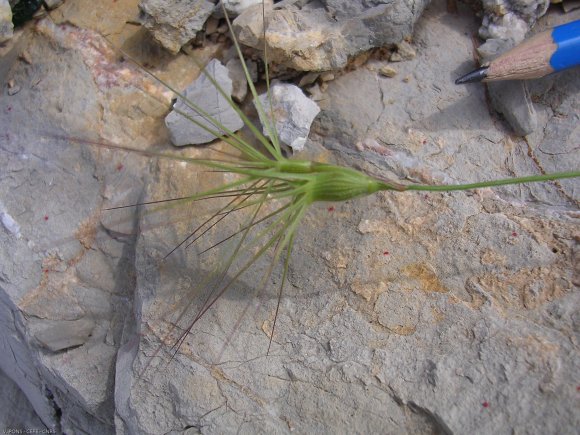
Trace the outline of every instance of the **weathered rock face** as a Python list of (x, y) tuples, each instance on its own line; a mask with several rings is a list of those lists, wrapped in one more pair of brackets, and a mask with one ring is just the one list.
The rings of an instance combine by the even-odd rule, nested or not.
[[(133, 248), (135, 210), (127, 209), (118, 214), (102, 213), (106, 204), (137, 203), (143, 189), (142, 178), (147, 162), (69, 141), (72, 136), (86, 139), (105, 138), (127, 144), (134, 140), (137, 144), (157, 139), (166, 109), (139, 90), (145, 88), (159, 99), (164, 95), (127, 63), (118, 63), (105, 40), (93, 31), (64, 24), (55, 27), (50, 20), (42, 20), (32, 29), (27, 29), (5, 47), (0, 62), (0, 80), (3, 86), (0, 101), (0, 154), (2, 170), (0, 182), (0, 342), (2, 349), (0, 367), (23, 392), (45, 427), (60, 433), (96, 432), (113, 434), (115, 417), (113, 392), (117, 349), (121, 343), (125, 319), (130, 311), (134, 284)], [(120, 34), (128, 15), (116, 25), (107, 22), (108, 29)], [(64, 7), (62, 20), (68, 23), (71, 10)], [(191, 65), (179, 77), (191, 80)], [(111, 16), (128, 5), (120, 5), (110, 9)], [(34, 428), (32, 420), (25, 428)]]
[[(270, 120), (272, 113), (276, 121), (274, 126), (281, 142), (291, 147), (294, 152), (299, 152), (303, 150), (309, 134), (311, 125), (314, 119), (319, 114), (320, 110), (316, 103), (305, 96), (301, 89), (294, 85), (282, 83), (275, 83), (271, 88), (270, 96), (266, 93), (259, 96), (261, 106)], [(268, 137), (269, 126), (268, 128), (263, 121), (263, 133)]]
[(31, 431), (35, 430), (39, 432), (47, 429), (38, 416), (36, 412), (20, 388), (8, 377), (4, 373), (0, 371), (0, 383), (2, 387), (0, 390), (0, 404), (3, 410), (9, 410), (9, 412), (3, 413), (0, 421), (6, 430), (23, 431)]
[[(223, 3), (227, 11), (230, 15), (235, 17), (241, 13), (246, 9), (252, 6), (258, 5), (262, 6), (262, 0), (224, 0)], [(221, 7), (219, 4), (215, 11), (221, 14)], [(268, 2), (271, 6), (271, 0)]]
[(142, 18), (143, 24), (153, 35), (156, 40), (168, 50), (174, 54), (178, 52), (184, 44), (195, 38), (197, 33), (202, 29), (205, 22), (212, 13), (215, 6), (213, 2), (205, 0), (187, 1), (180, 0), (176, 1), (172, 0), (142, 0), (139, 5), (142, 12)]
[[(399, 43), (407, 36), (411, 35), (414, 24), (421, 14), (429, 0), (417, 1), (393, 1), (339, 1), (309, 2), (300, 9), (290, 6), (280, 9), (275, 9), (268, 15), (265, 34), (268, 53), (273, 62), (301, 71), (322, 71), (342, 68), (347, 64), (348, 59), (372, 48)], [(260, 6), (246, 9), (234, 22), (235, 33), (243, 44), (262, 50), (264, 45), (263, 36), (263, 22)]]
[[(502, 81), (488, 83), (487, 85), (491, 103), (496, 111), (504, 117), (511, 127), (515, 134), (522, 136), (528, 135), (534, 132), (537, 127), (537, 115), (533, 105), (526, 81), (517, 81), (515, 82)], [(513, 47), (513, 41), (500, 39), (489, 39), (486, 43), (477, 48), (478, 53), (481, 57), (481, 63), (485, 64), (509, 49)]]
[[(183, 92), (184, 99), (178, 98), (173, 110), (165, 119), (165, 123), (170, 133), (171, 142), (177, 146), (208, 143), (216, 140), (216, 135), (206, 130), (206, 128), (214, 131), (219, 135), (226, 134), (226, 131), (236, 132), (243, 127), (244, 123), (238, 114), (224, 96), (219, 93), (206, 75), (203, 74)], [(207, 74), (214, 78), (227, 96), (231, 98), (233, 87), (232, 81), (228, 74), (228, 69), (222, 65), (219, 61), (214, 59), (205, 68)], [(193, 107), (201, 107), (207, 114), (220, 123), (220, 127), (212, 124), (203, 113), (198, 113)], [(193, 103), (192, 108), (187, 102)]]
[(13, 33), (12, 12), (8, 0), (0, 0), (0, 43), (7, 41), (12, 37)]
[(484, 18), (479, 32), (481, 37), (485, 39), (510, 39), (516, 43), (521, 42), (530, 28), (534, 25), (538, 18), (545, 14), (550, 4), (550, 0), (483, 0)]
[[(220, 207), (220, 202), (199, 202), (173, 208), (167, 204), (107, 211), (108, 207), (187, 196), (233, 180), (228, 174), (209, 172), (173, 159), (142, 159), (139, 155), (55, 138), (66, 134), (170, 153), (163, 119), (170, 110), (169, 97), (126, 62), (119, 61), (97, 33), (65, 23), (90, 23), (90, 19), (66, 15), (57, 27), (44, 20), (0, 61), (0, 81), (14, 80), (21, 90), (11, 96), (3, 85), (0, 100), (0, 368), (18, 386), (42, 422), (30, 418), (29, 429), (40, 425), (67, 433), (288, 433), (359, 431), (373, 433), (573, 433), (580, 423), (575, 407), (580, 357), (578, 350), (578, 180), (452, 194), (386, 193), (345, 203), (317, 205), (307, 215), (299, 229), (270, 351), (267, 355), (282, 270), (278, 265), (261, 293), (259, 282), (271, 265), (265, 256), (209, 310), (177, 349), (172, 346), (203, 304), (215, 264), (233, 252), (235, 243), (225, 242), (223, 251), (200, 251), (245, 226), (249, 217), (247, 210), (226, 218), (193, 245), (161, 259)], [(377, 74), (388, 63), (376, 61), (329, 81), (307, 150), (320, 161), (339, 160), (384, 177), (427, 182), (462, 182), (578, 168), (580, 76), (572, 71), (533, 82), (529, 88), (541, 131), (522, 140), (514, 138), (501, 120), (490, 117), (483, 86), (454, 87), (453, 81), (472, 53), (473, 20), (465, 13), (450, 16), (438, 2), (427, 9), (414, 34), (417, 57), (397, 63), (397, 74), (389, 78)], [(181, 90), (198, 74), (189, 56), (147, 56), (147, 42), (122, 23), (138, 12), (136, 5), (124, 14), (103, 0), (117, 21), (94, 23), (139, 46), (152, 70)], [(171, 153), (187, 158), (232, 157), (226, 144), (213, 144), (211, 148), (185, 148)], [(142, 93), (143, 88), (168, 103), (162, 106)], [(28, 404), (20, 397), (22, 412), (31, 412)], [(255, 254), (248, 251), (239, 260), (243, 262)], [(73, 14), (66, 2), (61, 13)], [(2, 406), (1, 421), (9, 421)]]

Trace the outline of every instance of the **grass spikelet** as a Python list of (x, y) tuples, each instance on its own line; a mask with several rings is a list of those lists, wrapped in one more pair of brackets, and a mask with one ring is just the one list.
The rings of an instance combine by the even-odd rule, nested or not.
[[(209, 157), (205, 159), (185, 159), (168, 154), (137, 150), (110, 144), (99, 144), (107, 148), (131, 151), (152, 157), (176, 159), (218, 171), (236, 175), (236, 180), (207, 191), (184, 197), (142, 203), (138, 205), (167, 207), (171, 203), (189, 203), (200, 200), (221, 198), (228, 199), (227, 203), (193, 231), (169, 252), (166, 257), (179, 248), (186, 248), (196, 242), (225, 219), (244, 209), (252, 210), (245, 223), (237, 230), (201, 251), (200, 256), (228, 241), (236, 240), (228, 255), (202, 283), (208, 290), (204, 302), (194, 317), (181, 331), (172, 349), (174, 356), (190, 331), (211, 307), (261, 258), (270, 251), (271, 255), (270, 265), (255, 288), (259, 294), (267, 285), (275, 267), (282, 259), (282, 275), (270, 338), (269, 352), (287, 275), (294, 241), (302, 219), (312, 204), (318, 202), (341, 202), (387, 190), (398, 191), (426, 191), (445, 192), (580, 177), (580, 171), (574, 171), (455, 185), (431, 185), (407, 184), (373, 177), (354, 169), (336, 165), (287, 158), (283, 153), (272, 121), (266, 123), (267, 138), (249, 119), (222, 89), (211, 75), (200, 65), (201, 69), (216, 89), (239, 115), (260, 144), (263, 151), (253, 146), (240, 135), (229, 130), (208, 113), (166, 82), (140, 66), (149, 75), (183, 100), (186, 105), (206, 120), (208, 125), (195, 120), (184, 112), (176, 111), (217, 138), (224, 141), (243, 157), (239, 159), (220, 160)], [(249, 86), (261, 119), (270, 119), (261, 104), (245, 63), (238, 41), (233, 37), (234, 45), (242, 63)], [(191, 309), (191, 302), (185, 305), (176, 322), (181, 322), (186, 311)], [(233, 36), (231, 21), (223, 8), (228, 27)], [(139, 65), (133, 58), (124, 55)]]

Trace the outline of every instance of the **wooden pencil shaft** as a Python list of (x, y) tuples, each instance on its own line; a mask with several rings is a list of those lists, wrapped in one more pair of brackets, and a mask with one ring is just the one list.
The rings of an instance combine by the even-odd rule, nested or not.
[(483, 81), (509, 80), (516, 79), (529, 79), (540, 78), (555, 71), (550, 64), (551, 57), (558, 47), (552, 38), (551, 31), (547, 31), (534, 36), (490, 62), (485, 80)]

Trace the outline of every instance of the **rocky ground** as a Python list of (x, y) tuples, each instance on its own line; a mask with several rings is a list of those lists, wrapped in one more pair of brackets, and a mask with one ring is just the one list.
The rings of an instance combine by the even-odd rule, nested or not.
[[(159, 260), (190, 232), (216, 204), (107, 210), (111, 206), (189, 195), (230, 179), (228, 174), (211, 173), (176, 160), (148, 157), (89, 144), (104, 141), (186, 157), (201, 157), (228, 147), (222, 143), (174, 149), (165, 123), (173, 94), (115, 52), (120, 46), (160, 78), (183, 90), (199, 75), (198, 65), (218, 56), (225, 63), (232, 58), (219, 16), (208, 19), (203, 47), (173, 38), (167, 27), (151, 18), (159, 2), (131, 0), (107, 1), (71, 0), (20, 29), (0, 48), (0, 338), (1, 400), (0, 425), (7, 429), (47, 429), (55, 433), (389, 433), (575, 433), (579, 424), (579, 218), (580, 182), (576, 180), (454, 193), (383, 193), (357, 200), (314, 206), (300, 226), (271, 349), (267, 354), (282, 268), (277, 268), (262, 294), (258, 284), (269, 263), (265, 258), (210, 310), (174, 354), (171, 344), (200, 299), (199, 285), (221, 254), (216, 251), (206, 261), (198, 254), (207, 244), (177, 251), (161, 264)], [(580, 76), (577, 69), (501, 90), (478, 84), (455, 86), (453, 80), (476, 67), (474, 42), (482, 21), (468, 4), (440, 1), (396, 2), (396, 6), (369, 10), (368, 2), (285, 0), (272, 24), (270, 47), (279, 79), (298, 83), (320, 108), (301, 156), (353, 166), (384, 178), (427, 183), (459, 183), (580, 168)], [(482, 37), (503, 38), (509, 23), (516, 23), (511, 43), (547, 9), (547, 2), (504, 2), (504, 10), (486, 3)], [(554, 8), (539, 20), (533, 31), (580, 17)], [(238, 228), (244, 215), (215, 226), (208, 236), (217, 240)], [(261, 45), (251, 15), (238, 27), (249, 45)], [(309, 39), (325, 49), (306, 50)], [(302, 56), (284, 55), (297, 47)], [(193, 300), (183, 319), (177, 316)], [(241, 105), (252, 113), (248, 98)]]

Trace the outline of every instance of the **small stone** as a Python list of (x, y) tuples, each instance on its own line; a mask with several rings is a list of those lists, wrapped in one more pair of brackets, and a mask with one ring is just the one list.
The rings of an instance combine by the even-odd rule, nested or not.
[(335, 77), (334, 73), (330, 72), (325, 72), (320, 75), (321, 80), (324, 82), (326, 82), (331, 81), (335, 79)]
[[(316, 103), (305, 96), (301, 89), (295, 85), (282, 83), (276, 83), (271, 88), (271, 99), (274, 108), (270, 111), (269, 99), (266, 93), (259, 96), (260, 102), (266, 114), (273, 112), (276, 116), (276, 120), (275, 124), (280, 141), (288, 145), (296, 152), (302, 151), (308, 137), (311, 125), (314, 119), (321, 110)], [(264, 134), (268, 135), (266, 128), (264, 126)], [(263, 119), (261, 124), (264, 125)]]
[[(236, 131), (243, 127), (243, 121), (224, 97), (217, 90), (206, 75), (202, 73), (183, 93), (186, 98), (194, 104), (198, 106), (224, 127), (232, 131)], [(173, 110), (165, 119), (165, 123), (169, 130), (172, 143), (177, 146), (208, 143), (216, 139), (216, 136), (175, 111), (175, 109), (185, 113), (197, 122), (217, 132), (219, 128), (211, 123), (187, 105), (182, 99), (178, 98)], [(231, 95), (233, 87), (232, 81), (228, 74), (228, 69), (218, 61), (214, 59), (205, 68), (206, 72), (213, 77), (227, 95)]]
[[(537, 115), (534, 107), (525, 81), (509, 81), (507, 82), (492, 82), (488, 84), (488, 89), (492, 105), (495, 111), (502, 114), (513, 130), (516, 135), (523, 136), (530, 134), (537, 128)], [(482, 63), (486, 63), (511, 48), (514, 44), (513, 40), (493, 39), (489, 39), (487, 42), (478, 48), (478, 53), (482, 58)]]
[(16, 84), (16, 83), (13, 79), (9, 79), (7, 83), (8, 90), (7, 92), (9, 96), (12, 96), (20, 92), (21, 88), (20, 86)]
[[(4, 211), (0, 211), (0, 221), (5, 229), (12, 234), (20, 238), (20, 226), (14, 219), (11, 215)], [(1, 208), (1, 202), (0, 205)]]
[(62, 4), (63, 4), (64, 0), (44, 0), (44, 3), (47, 9), (50, 10), (56, 9), (58, 7)]
[(493, 108), (504, 116), (505, 120), (509, 123), (515, 134), (523, 136), (533, 133), (537, 126), (537, 116), (527, 88), (525, 81), (511, 81), (509, 82), (492, 82), (488, 84), (489, 93)]
[(12, 38), (13, 34), (12, 12), (8, 0), (0, 0), (0, 43), (3, 43), (7, 41)]
[(319, 73), (311, 72), (309, 72), (304, 75), (300, 80), (298, 84), (298, 86), (302, 88), (306, 86), (310, 85), (316, 82), (320, 75)]
[[(228, 73), (233, 85), (232, 94), (233, 99), (238, 102), (242, 102), (246, 97), (248, 90), (248, 83), (242, 63), (238, 58), (230, 59), (226, 64), (226, 68), (228, 69)], [(257, 77), (257, 66), (255, 62), (247, 61), (246, 66), (251, 78)]]
[(389, 66), (384, 66), (379, 69), (379, 73), (383, 76), (391, 78), (397, 75), (397, 70)]
[[(250, 7), (258, 5), (262, 8), (262, 0), (222, 0), (227, 12), (231, 17), (235, 17), (241, 14), (245, 10)], [(222, 9), (219, 3), (216, 8), (216, 13), (222, 15)], [(269, 3), (271, 5), (272, 2), (266, 0), (266, 3)]]
[(21, 87), (18, 85), (8, 86), (8, 92), (7, 92), (9, 96), (12, 96), (16, 94), (21, 91)]
[(411, 60), (416, 57), (416, 52), (412, 46), (407, 42), (403, 40), (400, 43), (396, 44), (398, 50), (391, 55), (389, 60), (392, 62), (399, 62), (404, 61)]
[(202, 0), (198, 1), (193, 5), (189, 2), (177, 0), (141, 0), (139, 7), (141, 11), (143, 26), (148, 29), (156, 40), (171, 53), (176, 54), (181, 48), (185, 44), (196, 37), (197, 33), (202, 30), (205, 22), (214, 10), (214, 4), (206, 0)]
[(295, 1), (279, 3), (269, 16), (265, 33), (261, 7), (251, 7), (244, 11), (234, 22), (235, 33), (243, 44), (259, 49), (263, 49), (265, 36), (270, 60), (298, 71), (326, 71), (344, 68), (348, 64), (353, 66), (353, 59), (375, 47), (399, 43), (412, 32), (413, 23), (420, 15), (428, 1), (375, 2), (326, 0), (322, 2), (310, 2), (306, 5), (301, 1), (302, 9), (295, 8)]
[(225, 24), (220, 25), (217, 29), (217, 33), (220, 33), (218, 34), (223, 35), (227, 33), (229, 29), (228, 28), (227, 24), (223, 23)]
[(205, 26), (205, 31), (206, 35), (210, 35), (217, 32), (218, 27), (219, 23), (219, 19), (216, 18), (212, 16), (206, 21)]
[(546, 0), (483, 0), (482, 4), (484, 13), (482, 24), (479, 30), (480, 36), (484, 39), (498, 38), (505, 39), (509, 39), (516, 43), (522, 42), (530, 28), (534, 25), (538, 18), (545, 14), (549, 6), (550, 2)]
[(306, 90), (310, 96), (310, 99), (316, 102), (317, 101), (321, 101), (325, 99), (325, 97), (318, 84), (316, 83), (314, 84), (308, 88)]

